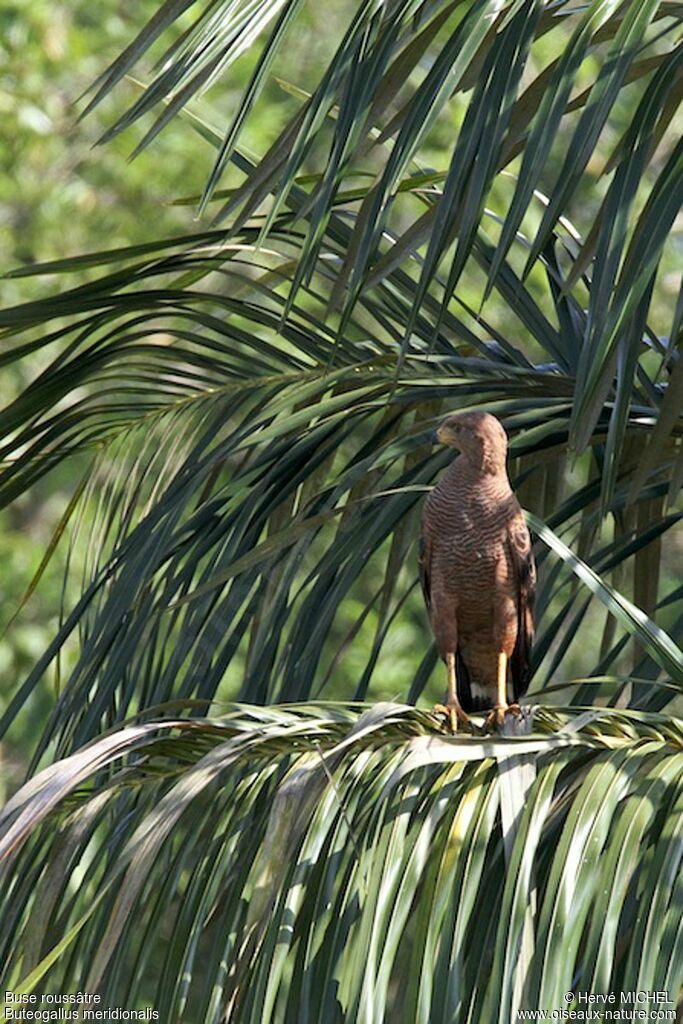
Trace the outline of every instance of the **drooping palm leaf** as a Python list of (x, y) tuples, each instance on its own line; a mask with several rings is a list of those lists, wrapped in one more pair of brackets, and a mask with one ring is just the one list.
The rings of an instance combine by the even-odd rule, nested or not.
[[(596, 0), (579, 8), (565, 1), (548, 6), (532, 0), (427, 3), (405, 0), (390, 4), (363, 3), (354, 15), (324, 76), (229, 206), (247, 203), (245, 218), (269, 192), (276, 195), (267, 223), (272, 226), (311, 150), (321, 147), (327, 154), (325, 171), (303, 207), (314, 214), (295, 283), (311, 270), (324, 238), (329, 210), (345, 175), (371, 156), (382, 168), (363, 205), (354, 241), (351, 294), (356, 299), (381, 240), (402, 179), (440, 117), (450, 116), (455, 124), (451, 163), (457, 174), (448, 181), (432, 224), (430, 251), (439, 256), (451, 222), (460, 234), (455, 265), (464, 266), (484, 210), (483, 198), (516, 153), (523, 152), (521, 170), (488, 285), (494, 281), (539, 187), (545, 190), (544, 173), (552, 145), (573, 126), (527, 266), (527, 272), (540, 256), (582, 181), (585, 167), (625, 88), (655, 73), (636, 120), (640, 163), (633, 159), (632, 139), (619, 137), (605, 167), (629, 168), (634, 184), (641, 180), (674, 111), (681, 53), (675, 45), (681, 18), (677, 5), (656, 0), (616, 3), (612, 0)], [(109, 133), (116, 133), (167, 98), (170, 102), (145, 141), (206, 83), (201, 72), (216, 51), (229, 61), (283, 9), (266, 42), (241, 107), (224, 140), (207, 188), (207, 199), (236, 147), (244, 120), (275, 53), (284, 42), (287, 24), (298, 15), (299, 4), (259, 3), (251, 6), (224, 2), (200, 12), (193, 27), (155, 81)], [(103, 75), (93, 102), (98, 103), (159, 35), (184, 12), (167, 4), (107, 75)], [(562, 39), (559, 58), (548, 61), (547, 34)], [(666, 189), (674, 210), (681, 176), (678, 170)], [(633, 195), (625, 189), (618, 214), (627, 214)], [(432, 281), (438, 261), (427, 261), (425, 283)], [(522, 90), (520, 72), (528, 64), (532, 81)], [(649, 218), (651, 226), (658, 223), (666, 234), (666, 220)], [(661, 250), (661, 239), (653, 236), (653, 253)], [(595, 269), (601, 273), (604, 260), (599, 254)], [(449, 295), (460, 271), (451, 274)], [(571, 97), (580, 77), (582, 92)], [(469, 97), (463, 114), (461, 94)], [(475, 157), (478, 165), (468, 184)], [(577, 124), (570, 115), (582, 111)]]

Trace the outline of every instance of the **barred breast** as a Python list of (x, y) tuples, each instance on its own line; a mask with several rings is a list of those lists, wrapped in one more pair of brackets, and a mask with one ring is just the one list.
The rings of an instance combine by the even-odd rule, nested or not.
[(442, 658), (455, 643), (469, 673), (473, 695), (488, 699), (495, 690), (498, 649), (509, 653), (514, 647), (517, 631), (514, 577), (506, 543), (507, 523), (519, 508), (505, 473), (485, 476), (473, 472), (464, 458), (458, 457), (448, 468), (426, 501), (423, 516), (423, 531), (431, 546), (431, 601), (430, 616)]

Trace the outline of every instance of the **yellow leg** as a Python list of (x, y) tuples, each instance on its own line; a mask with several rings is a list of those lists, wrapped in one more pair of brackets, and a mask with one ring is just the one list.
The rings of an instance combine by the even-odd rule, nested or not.
[(447, 715), (453, 735), (457, 733), (459, 725), (471, 732), (472, 728), (471, 721), (460, 705), (457, 693), (457, 683), (455, 663), (455, 654), (449, 652), (446, 656), (446, 660), (448, 675), (448, 693), (446, 705), (437, 704), (433, 710), (437, 713)]
[(485, 726), (488, 731), (502, 727), (507, 713), (519, 715), (521, 710), (517, 704), (508, 705), (507, 698), (507, 656), (504, 651), (498, 653), (496, 693), (496, 703), (493, 709), (487, 717)]
[(503, 652), (498, 653), (497, 678), (497, 707), (507, 708), (507, 655)]
[(455, 653), (448, 653), (446, 659), (448, 678), (448, 704), (459, 706), (457, 691), (457, 683), (456, 674)]

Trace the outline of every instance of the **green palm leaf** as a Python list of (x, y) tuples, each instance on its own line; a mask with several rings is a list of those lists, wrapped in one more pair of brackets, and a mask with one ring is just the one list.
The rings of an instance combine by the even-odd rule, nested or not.
[[(231, 1020), (287, 1019), (304, 1004), (311, 1020), (382, 1019), (404, 1007), (412, 1020), (514, 1019), (517, 1008), (552, 1008), (565, 991), (628, 991), (644, 976), (659, 990), (681, 982), (681, 960), (651, 960), (666, 921), (646, 916), (651, 900), (661, 900), (662, 880), (656, 864), (673, 878), (681, 847), (674, 844), (683, 765), (683, 731), (676, 719), (611, 710), (573, 721), (567, 711), (536, 709), (533, 731), (516, 737), (444, 739), (425, 714), (396, 704), (365, 710), (339, 704), (263, 709), (236, 708), (220, 719), (160, 720), (125, 727), (44, 770), (15, 795), (0, 819), (4, 903), (10, 898), (15, 925), (1, 937), (9, 973), (32, 979), (24, 988), (102, 991), (104, 1001), (125, 990), (129, 1000), (156, 1006), (167, 1019), (217, 1020), (228, 1004)], [(33, 912), (49, 891), (58, 900), (86, 855), (93, 865), (53, 924), (41, 915), (40, 932), (31, 938), (37, 966), (22, 955)], [(13, 880), (42, 863), (57, 842), (71, 851), (36, 888), (10, 897)], [(530, 769), (522, 811), (513, 826), (502, 803), (524, 764)], [(147, 957), (162, 933), (173, 935), (161, 962)], [(519, 952), (525, 931), (529, 972), (522, 972)], [(627, 940), (635, 927), (645, 941), (636, 948)], [(128, 821), (124, 842), (116, 838), (123, 815)], [(561, 930), (556, 916), (572, 908)]]

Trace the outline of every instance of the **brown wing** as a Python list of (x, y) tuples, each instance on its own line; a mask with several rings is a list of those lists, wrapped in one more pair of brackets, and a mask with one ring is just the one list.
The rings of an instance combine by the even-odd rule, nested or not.
[(423, 527), (420, 539), (418, 560), (420, 581), (425, 602), (428, 612), (431, 616), (431, 566), (432, 546), (425, 534)]
[(534, 623), (533, 614), (536, 584), (536, 568), (531, 546), (531, 539), (521, 511), (511, 520), (508, 527), (507, 546), (513, 572), (518, 618), (518, 626), (516, 643), (510, 659), (513, 699), (517, 700), (526, 692), (530, 679), (530, 670), (531, 650), (534, 638)]

